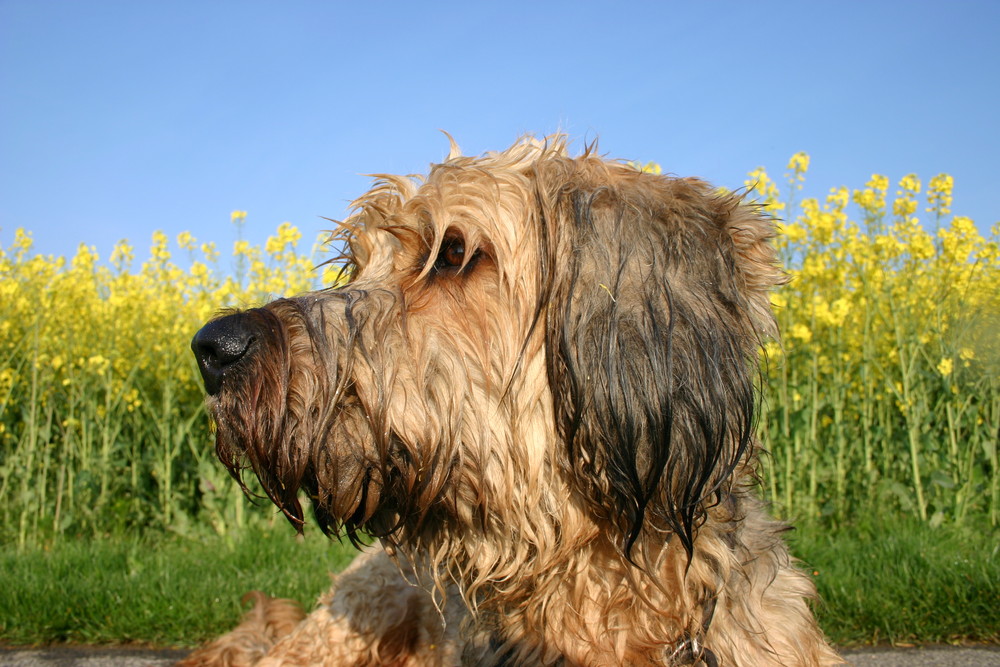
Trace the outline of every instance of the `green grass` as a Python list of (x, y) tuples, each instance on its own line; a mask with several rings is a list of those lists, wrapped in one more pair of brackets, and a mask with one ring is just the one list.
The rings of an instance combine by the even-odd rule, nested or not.
[[(327, 572), (342, 568), (355, 554), (350, 547), (330, 541), (313, 531), (298, 541), (288, 526), (252, 531), (235, 541), (213, 536), (200, 541), (176, 537), (64, 541), (51, 548), (0, 548), (0, 642), (19, 644), (66, 642), (97, 644), (138, 642), (166, 646), (190, 646), (230, 629), (242, 613), (239, 602), (243, 593), (257, 588), (275, 596), (296, 598), (308, 609), (329, 583)], [(816, 613), (827, 635), (839, 646), (884, 642), (1000, 641), (1000, 549), (996, 530), (945, 525), (933, 528), (913, 519), (879, 519), (841, 527), (803, 526), (788, 535), (794, 551), (805, 563), (821, 591)]]
[(909, 643), (1000, 642), (1000, 533), (983, 520), (982, 525), (944, 525), (933, 528), (912, 518), (889, 517), (862, 521), (836, 529), (805, 526), (789, 534), (793, 552), (805, 562), (819, 590), (821, 601), (816, 607), (818, 620), (832, 642), (841, 646), (884, 642)]
[(313, 532), (300, 542), (290, 527), (284, 526), (251, 532), (234, 541), (214, 536), (198, 541), (176, 537), (64, 541), (51, 548), (0, 549), (0, 642), (17, 645), (62, 642), (97, 644), (137, 642), (158, 645), (191, 646), (231, 629), (241, 615), (240, 598), (249, 590), (259, 589), (273, 596), (297, 599), (310, 610), (319, 594), (329, 585), (329, 571), (342, 569), (354, 555), (354, 550)]

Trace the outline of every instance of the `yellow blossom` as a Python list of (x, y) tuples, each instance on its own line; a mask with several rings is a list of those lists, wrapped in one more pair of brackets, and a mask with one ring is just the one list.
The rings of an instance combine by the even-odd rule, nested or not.
[(647, 173), (658, 174), (656, 175), (662, 174), (662, 168), (658, 163), (654, 162), (648, 162), (645, 164), (640, 166), (640, 170)]
[(185, 250), (194, 250), (196, 243), (195, 239), (191, 233), (187, 231), (182, 231), (177, 238), (177, 243), (179, 247)]
[(927, 192), (927, 197), (929, 206), (926, 210), (939, 216), (948, 215), (951, 211), (954, 181), (950, 175), (942, 173), (930, 179)]
[(134, 259), (134, 249), (124, 238), (115, 245), (110, 257), (110, 261), (121, 271), (126, 270)]
[(803, 324), (799, 323), (793, 326), (790, 332), (790, 336), (805, 343), (809, 343), (813, 339), (813, 334), (809, 327)]
[(778, 223), (777, 227), (778, 234), (780, 238), (784, 238), (793, 243), (799, 243), (805, 240), (808, 236), (807, 230), (801, 225), (796, 223), (788, 224), (782, 224)]
[(155, 231), (152, 236), (153, 240), (153, 244), (150, 250), (150, 254), (152, 259), (164, 262), (170, 259), (171, 255), (168, 248), (169, 240), (167, 236), (161, 231)]
[(234, 242), (234, 250), (233, 252), (234, 256), (243, 256), (251, 254), (251, 248), (249, 242), (241, 239)]
[(876, 191), (879, 191), (883, 193), (888, 189), (889, 180), (885, 175), (873, 174), (868, 182), (866, 182), (866, 187), (870, 188)]
[(790, 181), (797, 189), (801, 189), (807, 171), (808, 171), (810, 159), (808, 154), (802, 152), (798, 152), (792, 156), (788, 163), (787, 167), (790, 171), (787, 175)]
[(214, 242), (209, 242), (201, 244), (201, 251), (207, 261), (214, 262), (218, 260), (220, 254)]
[(916, 211), (917, 206), (917, 202), (911, 199), (899, 197), (893, 203), (893, 214), (901, 217), (905, 217), (909, 216)]
[(780, 201), (779, 191), (776, 185), (769, 177), (764, 167), (759, 167), (750, 173), (748, 179), (743, 183), (747, 188), (748, 192), (757, 195), (760, 199), (761, 203), (770, 211), (775, 212), (785, 209), (785, 204)]
[(842, 186), (837, 188), (832, 188), (827, 198), (827, 203), (835, 208), (835, 210), (842, 210), (850, 203), (850, 193), (848, 188)]
[(898, 194), (910, 193), (911, 194), (919, 194), (921, 190), (921, 181), (916, 175), (911, 173), (903, 177), (899, 183), (901, 190)]

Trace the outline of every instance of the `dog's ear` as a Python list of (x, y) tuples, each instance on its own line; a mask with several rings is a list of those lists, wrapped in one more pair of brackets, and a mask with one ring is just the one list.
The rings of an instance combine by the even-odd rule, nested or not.
[(659, 533), (677, 534), (689, 553), (706, 509), (729, 493), (733, 472), (752, 451), (757, 395), (757, 355), (762, 335), (774, 332), (768, 291), (783, 278), (770, 245), (772, 223), (735, 195), (715, 192), (704, 182), (651, 175), (584, 157), (545, 177), (539, 200), (543, 239), (543, 293), (548, 371), (559, 432), (565, 446), (563, 465), (599, 517), (619, 527), (620, 546), (627, 555), (646, 526)]

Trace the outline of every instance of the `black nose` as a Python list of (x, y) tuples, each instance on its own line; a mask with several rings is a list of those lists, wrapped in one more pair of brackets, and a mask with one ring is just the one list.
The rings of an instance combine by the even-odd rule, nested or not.
[(213, 321), (207, 324), (195, 334), (191, 345), (199, 366), (207, 392), (211, 395), (217, 395), (222, 387), (225, 372), (246, 356), (254, 341), (253, 330), (245, 314), (237, 313)]

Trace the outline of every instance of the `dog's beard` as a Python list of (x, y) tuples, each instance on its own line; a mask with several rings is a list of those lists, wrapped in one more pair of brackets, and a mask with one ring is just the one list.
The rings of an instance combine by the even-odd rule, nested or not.
[(373, 517), (381, 495), (384, 475), (371, 424), (348, 378), (349, 336), (338, 336), (338, 345), (332, 344), (329, 332), (315, 316), (313, 307), (298, 300), (286, 299), (244, 313), (252, 323), (254, 334), (251, 353), (227, 371), (219, 394), (209, 398), (209, 408), (216, 421), (216, 450), (220, 459), (247, 492), (243, 473), (249, 468), (256, 475), (266, 496), (299, 528), (305, 519), (299, 491), (304, 491), (314, 505), (320, 525), (326, 530), (355, 529)]

